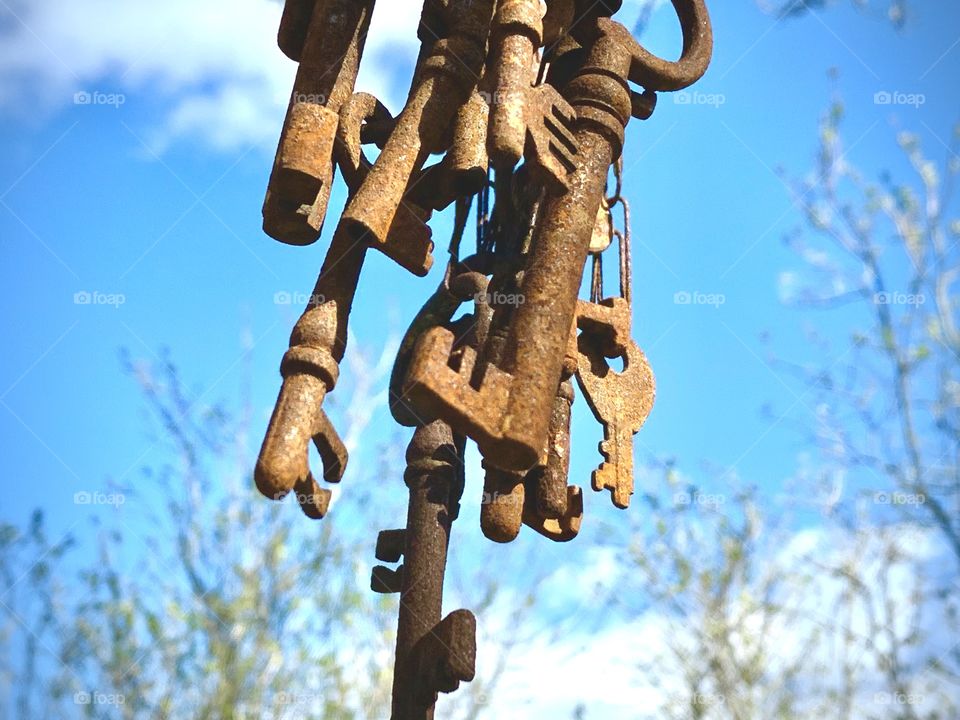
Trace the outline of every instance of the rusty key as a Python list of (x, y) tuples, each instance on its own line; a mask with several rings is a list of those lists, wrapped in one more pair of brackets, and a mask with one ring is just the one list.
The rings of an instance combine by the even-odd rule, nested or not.
[[(438, 3), (429, 1), (424, 4), (423, 42), (430, 49), (420, 64), (410, 95), (391, 135), (363, 183), (349, 202), (341, 219), (341, 226), (355, 238), (386, 252), (387, 234), (413, 180), (430, 153), (438, 150), (458, 109), (468, 98), (479, 80), (494, 0), (453, 0), (437, 9)], [(417, 275), (426, 275), (432, 261), (428, 254), (420, 267), (405, 266)], [(443, 20), (444, 27), (432, 27), (434, 13)], [(418, 256), (423, 254), (421, 247), (409, 252)]]
[(489, 129), (488, 148), (494, 167), (506, 171), (512, 169), (523, 155), (527, 134), (527, 116), (526, 107), (529, 90), (534, 82), (534, 66), (535, 52), (541, 46), (543, 31), (543, 11), (540, 0), (499, 0), (491, 31), (491, 69), (495, 78)]
[(568, 497), (567, 486), (569, 472), (571, 407), (574, 399), (573, 385), (569, 379), (565, 379), (559, 386), (554, 402), (548, 437), (545, 462), (530, 472), (528, 479), (534, 487), (534, 505), (538, 516), (549, 519), (561, 518), (566, 514)]
[(468, 373), (453, 369), (448, 361), (454, 339), (442, 328), (435, 328), (422, 336), (407, 376), (412, 402), (433, 416), (445, 418), (454, 428), (476, 440), (484, 456), (506, 470), (528, 470), (538, 461), (548, 431), (552, 402), (577, 304), (577, 295), (610, 164), (621, 152), (626, 124), (635, 108), (628, 82), (642, 80), (647, 90), (678, 89), (692, 83), (706, 71), (713, 40), (703, 0), (672, 0), (683, 25), (684, 48), (680, 61), (671, 64), (649, 55), (620, 24), (602, 17), (584, 23), (578, 39), (583, 46), (582, 61), (564, 90), (564, 96), (577, 111), (575, 164), (566, 194), (548, 196), (541, 208), (535, 236), (520, 289), (525, 301), (513, 315), (509, 339), (501, 367), (488, 362), (473, 373), (473, 363), (467, 363)]
[[(334, 388), (339, 376), (339, 365), (346, 348), (348, 319), (368, 246), (338, 228), (329, 247), (309, 304), (291, 333), (290, 346), (281, 363), (283, 382), (257, 462), (254, 475), (257, 487), (267, 498), (280, 499), (296, 487), (306, 495), (316, 495), (308, 466), (308, 442), (320, 433), (323, 441), (317, 445), (322, 454), (326, 447), (341, 447), (329, 423), (324, 423), (322, 405), (327, 393)], [(362, 155), (359, 150), (363, 120), (366, 116), (382, 119), (376, 99), (363, 94), (355, 100), (363, 112), (359, 112), (348, 102), (342, 110), (341, 128), (338, 132), (338, 144), (348, 175), (362, 175)], [(429, 240), (429, 228), (420, 220), (405, 212), (398, 215), (389, 233), (403, 246), (421, 245)], [(308, 507), (303, 508), (319, 515), (321, 502), (316, 509)]]
[[(552, 86), (545, 84), (534, 87), (536, 51), (543, 41), (544, 27), (543, 9), (540, 0), (505, 0), (498, 4), (491, 34), (495, 94), (493, 94), (488, 133), (488, 149), (493, 166), (500, 172), (509, 172), (523, 156), (528, 162), (535, 177), (554, 192), (562, 192), (567, 188), (569, 175), (575, 170), (573, 157), (577, 150), (574, 129), (576, 112)], [(550, 32), (560, 31), (556, 24), (564, 22), (562, 11), (550, 15)]]
[(633, 435), (637, 433), (647, 419), (655, 400), (655, 383), (653, 373), (642, 350), (631, 340), (623, 356), (624, 372), (615, 372), (604, 359), (602, 347), (595, 336), (583, 333), (578, 340), (580, 351), (580, 365), (577, 376), (580, 387), (594, 416), (603, 425), (604, 439), (599, 445), (605, 461), (592, 474), (593, 490), (611, 489), (613, 504), (620, 508), (628, 508), (633, 489)]
[(583, 505), (582, 491), (578, 486), (570, 485), (566, 488), (565, 512), (558, 518), (544, 518), (535, 507), (528, 502), (524, 509), (523, 518), (523, 523), (545, 537), (555, 542), (568, 542), (578, 535), (582, 525)]
[(297, 245), (311, 244), (320, 235), (330, 195), (334, 172), (333, 152), (339, 109), (350, 97), (353, 91), (375, 0), (320, 0), (315, 3), (287, 0), (278, 38), (282, 50), (296, 59), (299, 65), (263, 208), (264, 232), (282, 242)]

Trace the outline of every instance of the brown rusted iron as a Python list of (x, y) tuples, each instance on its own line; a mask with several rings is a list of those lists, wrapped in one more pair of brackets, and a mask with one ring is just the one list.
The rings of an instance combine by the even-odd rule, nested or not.
[(584, 43), (584, 61), (562, 92), (577, 112), (576, 161), (567, 192), (545, 198), (520, 291), (525, 300), (514, 312), (501, 368), (491, 362), (474, 374), (472, 362), (466, 364), (471, 373), (457, 372), (447, 364), (453, 340), (444, 328), (434, 328), (422, 336), (410, 368), (407, 388), (414, 405), (429, 415), (442, 418), (477, 442), (483, 455), (505, 470), (527, 470), (537, 462), (548, 430), (552, 401), (576, 304), (577, 292), (602, 196), (608, 167), (621, 152), (625, 127), (633, 109), (628, 80), (643, 81), (647, 89), (677, 89), (695, 81), (705, 71), (712, 43), (705, 7), (700, 0), (674, 0), (674, 4), (683, 22), (684, 52), (678, 63), (667, 63), (650, 55), (616, 22), (602, 17), (573, 26), (586, 25), (577, 38)]
[[(315, 495), (308, 463), (308, 443), (316, 434), (332, 432), (332, 426), (322, 421), (322, 404), (327, 392), (333, 389), (339, 376), (339, 365), (346, 348), (348, 319), (366, 252), (367, 246), (354, 240), (348, 232), (338, 227), (331, 242), (308, 306), (294, 328), (289, 348), (281, 364), (283, 383), (257, 462), (254, 475), (258, 489), (268, 498), (281, 499), (293, 489), (300, 488), (307, 495)], [(363, 120), (368, 117), (383, 121), (381, 107), (371, 95), (361, 95), (344, 104), (338, 135), (338, 154), (348, 178), (362, 178), (364, 162), (360, 148)], [(397, 215), (390, 232), (399, 247), (429, 238), (430, 231), (423, 221), (410, 212)], [(336, 446), (337, 440), (331, 435), (317, 445)], [(313, 514), (322, 515), (318, 508)]]
[(371, 586), (379, 592), (401, 592), (393, 690), (393, 719), (422, 720), (433, 717), (433, 708), (439, 692), (453, 692), (460, 684), (473, 679), (476, 653), (476, 620), (468, 610), (456, 610), (442, 619), (442, 594), (451, 525), (458, 515), (463, 486), (462, 440), (455, 438), (449, 426), (439, 420), (416, 429), (407, 451), (407, 468), (403, 476), (410, 492), (406, 529), (381, 533), (377, 548), (377, 558), (386, 562), (395, 562), (403, 558), (402, 570), (395, 572), (379, 565), (374, 571)]
[[(591, 411), (603, 427), (604, 438), (599, 446), (605, 461), (592, 473), (592, 484), (595, 491), (611, 490), (613, 503), (620, 508), (628, 507), (633, 488), (633, 468), (632, 439), (647, 419), (655, 400), (655, 383), (653, 373), (644, 354), (631, 338), (631, 316), (630, 293), (631, 279), (629, 233), (619, 234), (620, 264), (620, 297), (599, 299), (601, 294), (599, 275), (595, 275), (591, 298), (599, 302), (578, 302), (577, 325), (583, 330), (578, 339), (579, 360), (577, 378)], [(610, 367), (607, 358), (622, 358), (624, 369), (619, 374)]]
[(581, 488), (574, 485), (566, 486), (567, 495), (563, 514), (557, 518), (544, 518), (536, 508), (528, 503), (524, 508), (523, 523), (545, 537), (555, 542), (568, 542), (574, 539), (580, 532), (583, 512), (583, 500)]
[(535, 490), (534, 503), (538, 516), (548, 519), (559, 519), (567, 513), (567, 485), (569, 472), (571, 407), (574, 400), (574, 393), (571, 381), (567, 379), (560, 383), (554, 402), (546, 451), (546, 461), (531, 472), (531, 480)]
[[(347, 202), (333, 235), (310, 301), (294, 328), (281, 368), (283, 382), (253, 475), (260, 492), (277, 500), (294, 491), (304, 513), (319, 520), (328, 512), (333, 493), (319, 482), (338, 483), (347, 464), (347, 451), (323, 409), (324, 396), (334, 389), (346, 347), (348, 319), (368, 248), (376, 248), (415, 275), (426, 275), (434, 261), (430, 215), (454, 205), (454, 231), (446, 273), (403, 337), (390, 381), (389, 405), (396, 422), (414, 428), (404, 477), (409, 493), (406, 527), (379, 533), (370, 586), (375, 592), (400, 594), (392, 720), (430, 720), (439, 692), (452, 692), (475, 673), (476, 619), (467, 609), (441, 615), (451, 525), (459, 513), (465, 478), (463, 463), (467, 438), (478, 444), (485, 473), (479, 525), (487, 538), (504, 544), (517, 538), (523, 525), (555, 543), (571, 541), (581, 530), (584, 508), (581, 487), (569, 483), (573, 375), (604, 434), (601, 465), (591, 474), (594, 490), (610, 489), (615, 506), (626, 508), (633, 490), (632, 438), (648, 416), (655, 396), (653, 373), (632, 334), (629, 210), (620, 190), (620, 164), (627, 121), (651, 117), (659, 92), (683, 89), (704, 74), (713, 47), (705, 0), (672, 0), (684, 35), (681, 59), (671, 63), (649, 54), (614, 17), (621, 0), (424, 0), (418, 35), (422, 47), (405, 106), (395, 119), (375, 97), (353, 90), (375, 0), (286, 0), (277, 39), (282, 52), (300, 64), (264, 206), (264, 229), (282, 242), (308, 245), (320, 235), (336, 167), (348, 188)], [(618, 239), (621, 292), (609, 298), (603, 291), (602, 253)], [(473, 205), (477, 213), (477, 254), (460, 261), (459, 246)], [(586, 261), (593, 256), (590, 298), (578, 298)], [(315, 478), (308, 465), (311, 440), (319, 451), (324, 474)], [(614, 166), (618, 188), (605, 198), (610, 166)], [(622, 204), (625, 227), (616, 230), (612, 212)], [(381, 150), (372, 164), (362, 152), (369, 143)], [(622, 373), (609, 367), (613, 358), (623, 359)]]
[(649, 415), (655, 396), (655, 385), (652, 371), (642, 350), (631, 340), (622, 356), (624, 368), (620, 373), (613, 370), (605, 360), (602, 345), (596, 342), (596, 337), (585, 333), (580, 336), (581, 360), (577, 377), (584, 395), (595, 417), (603, 425), (604, 439), (599, 445), (605, 461), (592, 474), (592, 487), (598, 491), (611, 489), (613, 503), (620, 508), (628, 507), (633, 488), (633, 435), (637, 433)]
[(526, 107), (530, 89), (533, 85), (536, 71), (534, 62), (536, 50), (540, 47), (543, 33), (543, 14), (539, 0), (499, 0), (492, 26), (491, 37), (492, 70), (495, 78), (488, 138), (488, 147), (493, 166), (499, 170), (511, 171), (523, 155), (527, 134), (527, 116)]
[(353, 92), (375, 0), (319, 0), (314, 3), (289, 0), (284, 9), (279, 36), (280, 48), (300, 62), (263, 207), (264, 231), (281, 242), (298, 245), (310, 244), (320, 236), (334, 177), (333, 150), (340, 108)]
[[(451, 0), (440, 7), (428, 0), (424, 6), (422, 41), (427, 39), (430, 49), (418, 68), (418, 74), (406, 105), (380, 155), (344, 211), (340, 224), (356, 239), (385, 251), (387, 234), (417, 172), (421, 169), (428, 154), (442, 148), (444, 136), (458, 109), (469, 97), (479, 80), (494, 0)], [(429, 247), (401, 248), (403, 254), (391, 256), (414, 274), (425, 275), (432, 264)]]

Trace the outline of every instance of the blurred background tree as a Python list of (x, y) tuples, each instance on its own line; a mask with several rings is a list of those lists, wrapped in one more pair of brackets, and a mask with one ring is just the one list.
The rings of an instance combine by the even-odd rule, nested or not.
[[(901, 132), (897, 141), (911, 169), (872, 178), (858, 170), (843, 144), (844, 104), (837, 98), (822, 117), (813, 171), (802, 177), (783, 176), (807, 222), (786, 238), (799, 263), (778, 277), (785, 303), (850, 317), (849, 344), (838, 349), (813, 329), (807, 338), (826, 360), (803, 366), (770, 350), (769, 365), (799, 378), (803, 393), (784, 393), (815, 408), (815, 422), (795, 427), (809, 459), (781, 498), (762, 494), (728, 470), (705, 471), (701, 482), (680, 471), (686, 459), (653, 461), (641, 474), (643, 512), (629, 529), (610, 532), (595, 550), (614, 554), (619, 570), (606, 579), (602, 608), (627, 622), (649, 622), (656, 643), (629, 649), (637, 684), (660, 691), (636, 716), (687, 719), (897, 718), (947, 720), (958, 716), (957, 567), (960, 562), (960, 391), (956, 283), (960, 268), (960, 221), (952, 211), (959, 135), (942, 144), (928, 129)], [(392, 503), (370, 502), (377, 483), (395, 476), (403, 452), (397, 437), (383, 440), (378, 465), (365, 467), (322, 524), (308, 523), (290, 503), (266, 503), (251, 490), (251, 412), (245, 392), (233, 403), (197, 408), (169, 356), (148, 364), (125, 357), (122, 363), (143, 394), (156, 441), (165, 447), (167, 462), (145, 468), (134, 489), (116, 488), (128, 507), (99, 527), (96, 555), (79, 556), (70, 537), (51, 542), (40, 510), (21, 527), (0, 526), (1, 671), (12, 717), (232, 718), (236, 717), (387, 718), (396, 600), (368, 592), (373, 529), (393, 527), (403, 515), (403, 492)], [(481, 643), (497, 661), (447, 705), (441, 717), (486, 718), (499, 680), (517, 669), (513, 651), (531, 638), (559, 637), (580, 614), (561, 604), (546, 621), (532, 592), (548, 570), (520, 559), (528, 589), (519, 593), (499, 582), (503, 567), (452, 573), (450, 590), (480, 617)], [(392, 346), (345, 376), (365, 379), (338, 412), (349, 444), (357, 444), (369, 422)], [(825, 2), (760, 3), (785, 19), (829, 9)], [(909, 19), (904, 1), (855, 2), (856, 6), (881, 8), (898, 27)], [(594, 718), (588, 707), (570, 708), (569, 717)], [(654, 8), (650, 3), (636, 24), (642, 30)], [(93, 701), (94, 688), (110, 688), (109, 696)], [(543, 663), (562, 660), (544, 653)]]

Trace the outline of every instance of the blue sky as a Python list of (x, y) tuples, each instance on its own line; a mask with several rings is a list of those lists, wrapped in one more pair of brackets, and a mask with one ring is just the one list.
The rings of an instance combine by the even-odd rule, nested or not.
[[(70, 524), (74, 488), (97, 490), (108, 480), (130, 481), (150, 456), (134, 385), (119, 372), (118, 349), (149, 360), (167, 346), (204, 404), (233, 395), (249, 343), (255, 406), (264, 425), (278, 387), (277, 365), (299, 307), (274, 304), (277, 291), (308, 292), (322, 258), (324, 242), (302, 250), (278, 245), (260, 232), (260, 204), (293, 67), (272, 45), (276, 7), (259, 1), (233, 17), (174, 3), (153, 19), (140, 2), (124, 7), (130, 38), (104, 24), (107, 5), (92, 1), (84, 14), (52, 1), (5, 7), (2, 94), (3, 161), (0, 165), (0, 241), (3, 313), (11, 332), (0, 366), (0, 430), (13, 494), (4, 501), (2, 515), (13, 520), (42, 504), (60, 524)], [(817, 122), (835, 90), (826, 70), (842, 68), (837, 87), (849, 105), (845, 129), (852, 160), (870, 172), (903, 167), (894, 142), (899, 127), (918, 129), (934, 155), (957, 117), (956, 94), (947, 90), (960, 68), (958, 9), (920, 7), (901, 37), (887, 26), (878, 10), (868, 19), (847, 8), (780, 23), (746, 3), (713, 3), (717, 54), (697, 92), (719, 95), (721, 104), (680, 104), (665, 96), (652, 120), (630, 125), (624, 176), (634, 215), (635, 336), (650, 358), (658, 380), (658, 403), (637, 441), (637, 455), (677, 456), (690, 470), (705, 458), (760, 486), (776, 486), (796, 469), (797, 437), (782, 424), (773, 427), (758, 411), (770, 400), (796, 418), (810, 412), (793, 381), (770, 370), (760, 334), (769, 330), (778, 355), (816, 361), (800, 332), (808, 321), (841, 339), (858, 318), (799, 312), (778, 302), (777, 274), (797, 264), (780, 239), (799, 219), (776, 168), (798, 176), (812, 166)], [(354, 346), (378, 350), (386, 335), (397, 332), (436, 285), (440, 264), (426, 280), (413, 278), (374, 253), (365, 270), (351, 327)], [(397, 111), (414, 53), (412, 11), (398, 7), (375, 26), (362, 84), (378, 91)], [(584, 479), (595, 462), (598, 430), (581, 406), (575, 436), (574, 474)], [(662, 7), (644, 37), (652, 50), (675, 54), (680, 37), (669, 7)], [(925, 94), (920, 108), (875, 105), (874, 93), (885, 90)], [(676, 305), (677, 292), (719, 293), (726, 299), (721, 307)], [(76, 292), (123, 295), (123, 305), (77, 305)], [(220, 22), (235, 44), (196, 24)], [(450, 218), (434, 224), (442, 244)], [(76, 104), (75, 93), (89, 93), (95, 104)], [(387, 417), (381, 413), (378, 428), (387, 433)]]
[[(35, 506), (46, 508), (56, 533), (73, 528), (89, 509), (74, 505), (74, 493), (133, 483), (161, 451), (146, 434), (142, 401), (132, 380), (121, 373), (120, 348), (149, 362), (168, 347), (194, 391), (197, 411), (223, 398), (234, 398), (246, 372), (250, 373), (257, 436), (265, 428), (279, 385), (278, 365), (300, 307), (275, 303), (278, 292), (305, 293), (311, 288), (344, 193), (335, 191), (325, 238), (308, 249), (283, 246), (262, 235), (260, 208), (294, 67), (273, 44), (279, 5), (263, 0), (113, 4), (105, 0), (0, 0), (0, 131), (4, 140), (0, 174), (0, 307), (8, 332), (0, 364), (0, 434), (6, 486), (0, 519), (22, 524)], [(850, 160), (870, 174), (906, 169), (894, 139), (901, 128), (919, 132), (930, 155), (940, 158), (960, 112), (955, 87), (960, 70), (960, 5), (921, 3), (900, 35), (890, 28), (877, 7), (862, 14), (842, 4), (825, 14), (780, 22), (745, 1), (711, 3), (716, 39), (714, 63), (695, 91), (716, 96), (716, 103), (680, 103), (665, 95), (651, 121), (631, 123), (624, 160), (626, 193), (633, 207), (634, 333), (656, 372), (659, 400), (636, 442), (636, 458), (675, 457), (698, 482), (710, 479), (700, 463), (709, 462), (772, 495), (797, 470), (803, 443), (789, 423), (763, 417), (761, 407), (770, 402), (791, 421), (810, 421), (812, 410), (798, 383), (769, 365), (769, 352), (799, 362), (828, 363), (842, 351), (844, 340), (862, 320), (855, 312), (808, 313), (781, 304), (778, 277), (799, 264), (781, 238), (801, 220), (776, 169), (798, 177), (813, 167), (818, 119), (838, 90), (847, 102), (845, 132)], [(387, 338), (398, 334), (439, 281), (440, 261), (428, 279), (417, 279), (372, 252), (365, 268), (351, 324), (351, 346), (377, 356)], [(379, 6), (361, 83), (398, 111), (415, 55), (415, 2)], [(588, 486), (600, 433), (581, 401), (575, 415), (572, 481)], [(680, 35), (669, 7), (661, 7), (644, 37), (652, 51), (677, 53)], [(876, 92), (922, 93), (921, 107), (877, 105)], [(802, 331), (812, 324), (837, 343), (832, 355), (807, 345)], [(585, 534), (592, 514), (612, 519), (607, 497), (587, 491)], [(378, 408), (369, 433), (381, 441), (396, 431), (385, 408)], [(719, 307), (676, 304), (676, 294), (722, 294)], [(434, 224), (440, 259), (451, 222), (443, 215)], [(335, 418), (350, 399), (348, 377), (332, 399)], [(356, 449), (351, 472), (359, 473), (373, 454), (370, 445)], [(96, 293), (96, 304), (76, 304), (75, 294)], [(628, 1), (622, 15), (629, 24), (638, 10)]]

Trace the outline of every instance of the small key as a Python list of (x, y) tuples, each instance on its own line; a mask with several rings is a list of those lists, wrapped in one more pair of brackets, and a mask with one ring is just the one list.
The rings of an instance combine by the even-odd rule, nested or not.
[(595, 336), (583, 332), (578, 340), (580, 360), (577, 376), (579, 385), (596, 419), (603, 425), (604, 439), (598, 446), (605, 460), (592, 475), (592, 485), (595, 491), (611, 490), (614, 505), (623, 509), (628, 507), (633, 490), (633, 437), (645, 422), (652, 408), (655, 396), (655, 380), (649, 364), (642, 350), (631, 340), (623, 354), (624, 370), (619, 374), (610, 367), (599, 348)]

